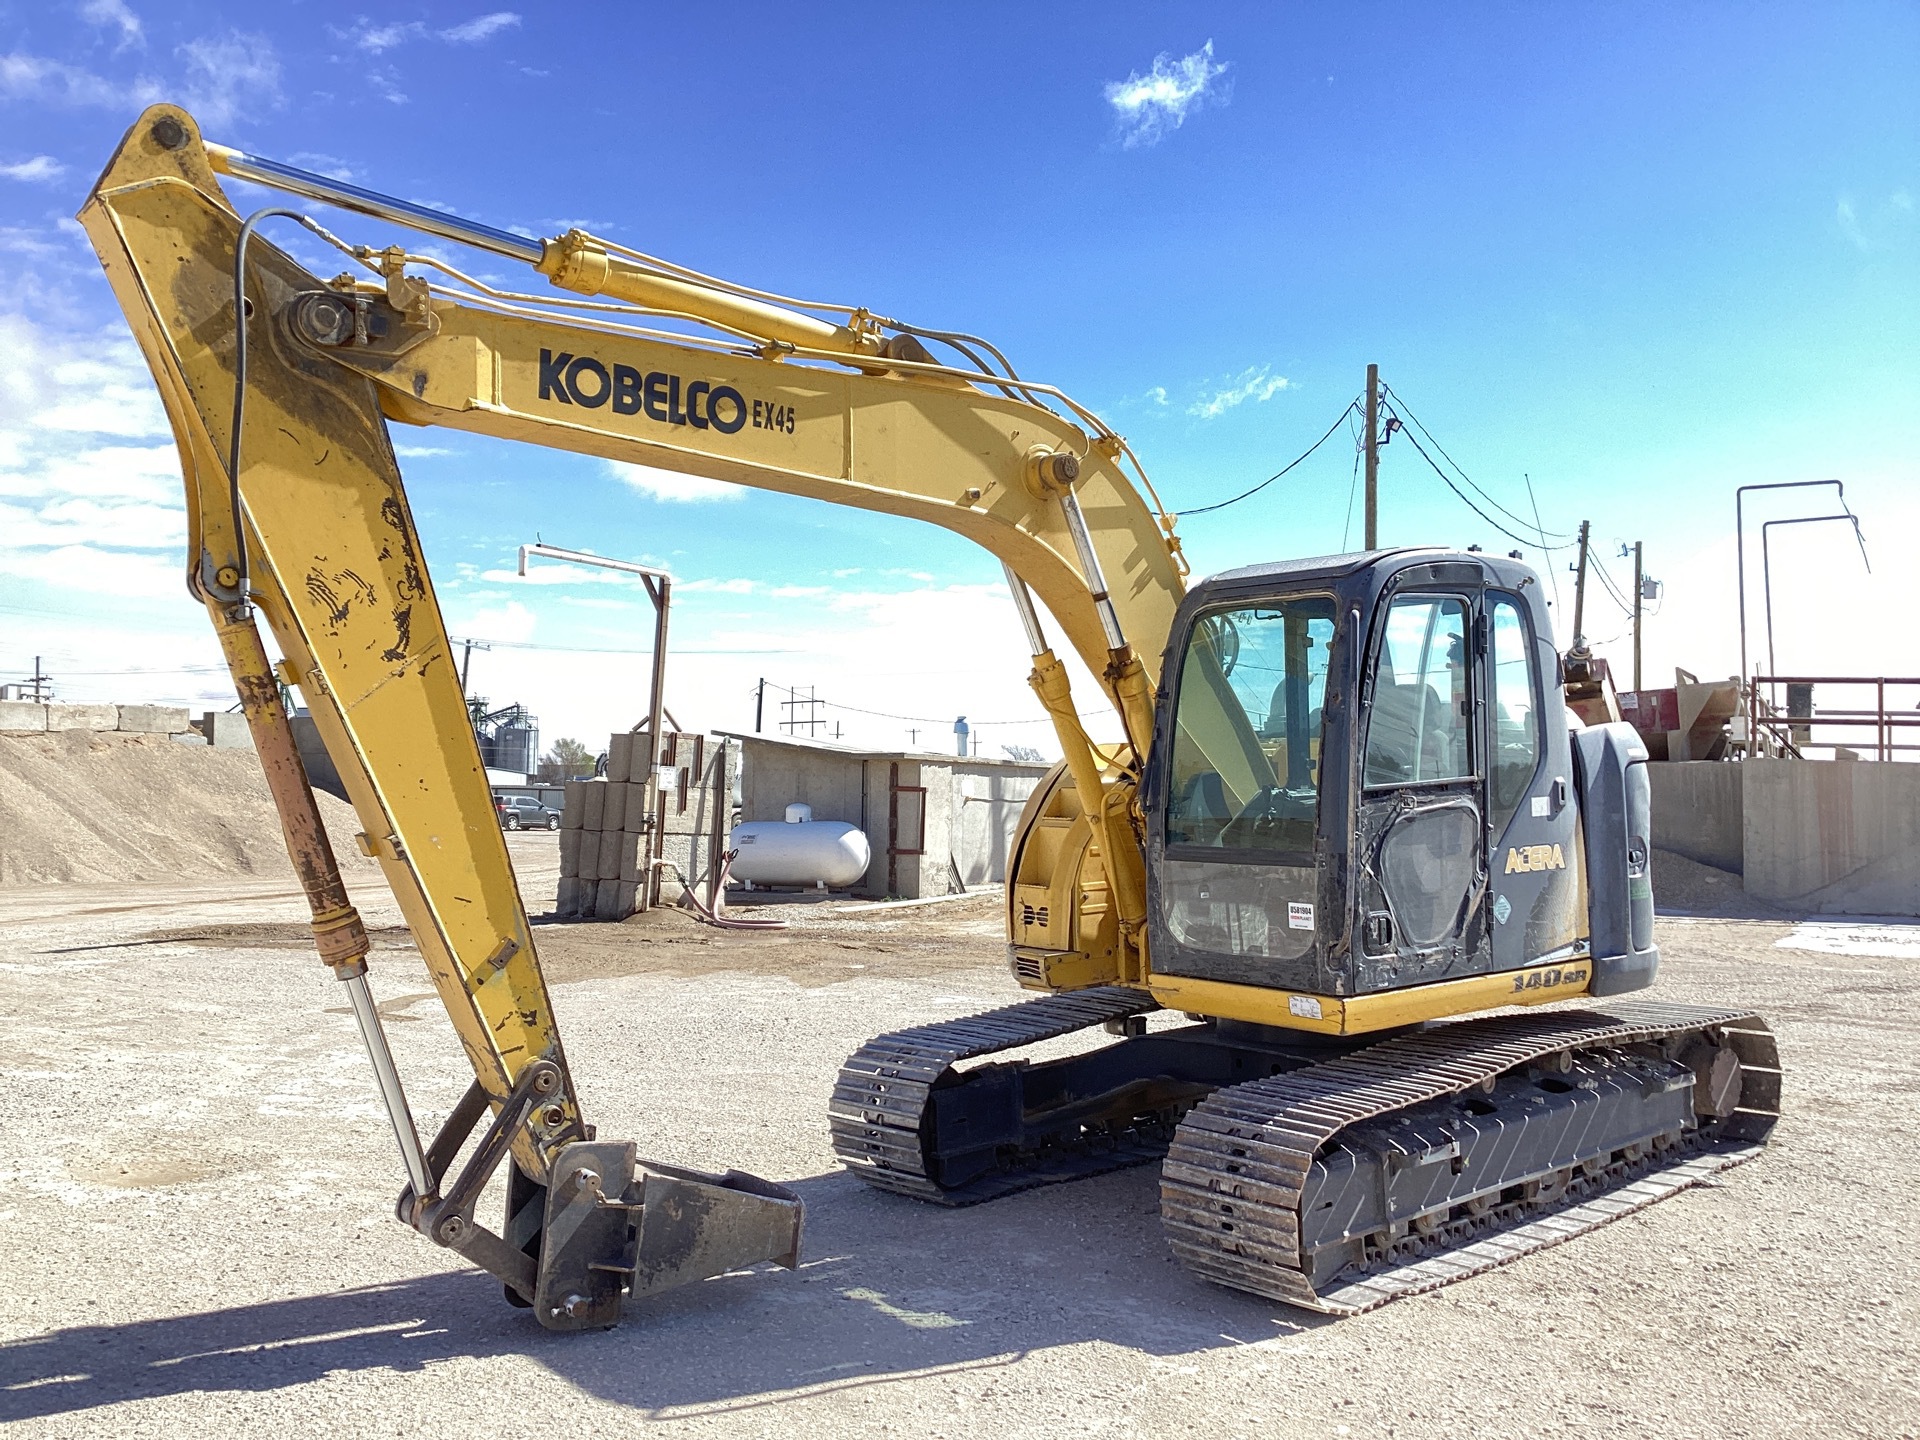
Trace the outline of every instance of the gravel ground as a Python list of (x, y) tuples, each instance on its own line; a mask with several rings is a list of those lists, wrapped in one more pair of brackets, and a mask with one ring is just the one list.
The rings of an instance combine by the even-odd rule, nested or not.
[[(1920, 1141), (1913, 1124), (1920, 927), (1781, 920), (1663, 919), (1663, 997), (1753, 1006), (1775, 1024), (1788, 1072), (1787, 1113), (1768, 1156), (1594, 1234), (1463, 1284), (1335, 1323), (1195, 1281), (1170, 1262), (1158, 1231), (1155, 1174), (1144, 1168), (950, 1213), (868, 1191), (836, 1168), (821, 1115), (837, 1062), (874, 1032), (1007, 1002), (994, 901), (862, 914), (795, 906), (784, 934), (718, 934), (671, 915), (618, 927), (546, 925), (538, 932), (589, 1117), (661, 1161), (747, 1169), (796, 1185), (810, 1205), (803, 1269), (730, 1275), (641, 1305), (612, 1333), (552, 1336), (500, 1301), (497, 1285), (392, 1221), (400, 1170), (343, 997), (302, 939), (300, 898), (283, 880), (0, 889), (0, 1058), (13, 1101), (0, 1141), (0, 1420), (23, 1435), (525, 1433), (910, 1436), (1175, 1435), (1920, 1435), (1920, 1260), (1903, 1236)], [(466, 1069), (390, 904), (363, 896), (381, 941), (373, 981), (422, 1123), (434, 1123), (466, 1085)], [(553, 837), (511, 838), (532, 909), (551, 903)]]

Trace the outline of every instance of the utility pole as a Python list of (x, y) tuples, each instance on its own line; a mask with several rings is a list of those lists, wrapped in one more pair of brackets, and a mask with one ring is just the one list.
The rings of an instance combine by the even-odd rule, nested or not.
[(1643, 591), (1643, 542), (1636, 541), (1633, 548), (1634, 567), (1633, 590), (1633, 688), (1637, 691), (1642, 688), (1642, 651), (1641, 634)]
[(1579, 526), (1578, 547), (1578, 560), (1576, 568), (1576, 591), (1573, 630), (1573, 649), (1583, 649), (1585, 644), (1583, 623), (1584, 619), (1584, 592), (1586, 580), (1590, 521), (1583, 520)]
[(756, 697), (755, 723), (754, 728), (756, 734), (762, 733), (762, 725), (766, 684), (765, 677), (761, 677), (758, 682)]
[(1378, 548), (1378, 445), (1379, 369), (1377, 364), (1368, 364), (1365, 400), (1365, 482), (1364, 549), (1371, 551)]
[(47, 692), (50, 687), (50, 677), (45, 674), (42, 668), (42, 657), (36, 655), (32, 683), (34, 687), (33, 703), (44, 703), (50, 698)]

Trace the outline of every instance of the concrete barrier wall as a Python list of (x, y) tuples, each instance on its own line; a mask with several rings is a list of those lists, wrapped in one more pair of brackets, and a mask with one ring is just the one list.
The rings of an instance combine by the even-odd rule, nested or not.
[(1826, 913), (1920, 915), (1920, 765), (1868, 762), (1757, 759), (1726, 768), (1742, 771), (1744, 886), (1748, 893), (1770, 902)]
[(190, 728), (187, 710), (183, 707), (140, 705), (45, 703), (25, 701), (0, 701), (0, 733), (40, 733), (72, 730), (152, 734), (185, 734)]
[(1653, 838), (1656, 846), (1695, 861), (1737, 874), (1743, 869), (1743, 765), (1700, 761), (1654, 763), (1647, 767), (1651, 783)]

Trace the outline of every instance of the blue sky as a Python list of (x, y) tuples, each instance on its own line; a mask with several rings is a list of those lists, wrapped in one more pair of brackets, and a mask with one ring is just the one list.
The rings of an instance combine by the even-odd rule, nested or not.
[[(1026, 373), (1064, 386), (1129, 436), (1175, 511), (1230, 497), (1279, 468), (1334, 423), (1372, 362), (1470, 476), (1501, 502), (1562, 533), (1589, 517), (1616, 579), (1618, 541), (1643, 538), (1668, 595), (1647, 629), (1649, 676), (1734, 669), (1733, 486), (1841, 476), (1882, 567), (1871, 577), (1826, 526), (1780, 535), (1781, 662), (1920, 673), (1910, 628), (1835, 648), (1844, 617), (1920, 602), (1895, 547), (1919, 518), (1920, 8), (1910, 4), (1787, 6), (1071, 6), (607, 7), (600, 13), (408, 5), (381, 10), (112, 1), (0, 10), (0, 339), (15, 360), (0, 378), (0, 670), (7, 679), (43, 652), (67, 696), (216, 701), (215, 651), (177, 579), (182, 529), (170, 447), (97, 266), (67, 218), (144, 102), (182, 100), (216, 139), (490, 221), (551, 234), (572, 223), (729, 278), (991, 336)], [(453, 631), (526, 646), (638, 647), (647, 625), (637, 594), (575, 574), (512, 580), (513, 548), (534, 537), (668, 564), (682, 580), (670, 703), (686, 724), (747, 726), (758, 675), (861, 708), (935, 718), (933, 727), (832, 710), (848, 739), (945, 744), (951, 715), (1012, 721), (987, 743), (1048, 743), (1023, 683), (1024, 653), (993, 560), (943, 532), (809, 502), (616, 473), (596, 461), (396, 426), (413, 498)], [(1196, 571), (1358, 546), (1352, 444), (1344, 433), (1255, 499), (1181, 524)], [(599, 736), (637, 711), (643, 658), (502, 645), (474, 659), (476, 689), (533, 705), (548, 732)], [(1382, 463), (1383, 541), (1511, 548), (1397, 438)], [(334, 216), (349, 238), (387, 243), (381, 226)], [(1590, 634), (1613, 638), (1619, 614), (1599, 598)]]

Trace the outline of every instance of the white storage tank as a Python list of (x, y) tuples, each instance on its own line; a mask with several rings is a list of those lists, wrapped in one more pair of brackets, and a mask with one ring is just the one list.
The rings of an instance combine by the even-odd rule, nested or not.
[(792, 885), (842, 887), (855, 883), (868, 871), (872, 853), (865, 833), (845, 822), (813, 821), (811, 807), (798, 803), (787, 806), (785, 822), (747, 822), (733, 827), (728, 846), (738, 852), (730, 870), (731, 877), (756, 885)]

